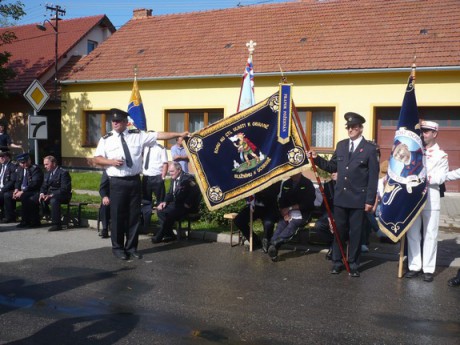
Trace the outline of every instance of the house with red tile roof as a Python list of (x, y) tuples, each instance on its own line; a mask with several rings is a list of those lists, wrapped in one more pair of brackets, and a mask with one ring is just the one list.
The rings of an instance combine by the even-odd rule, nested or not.
[[(66, 106), (62, 103), (60, 82), (71, 70), (74, 65), (83, 57), (87, 55), (116, 31), (114, 26), (104, 14), (67, 20), (46, 20), (43, 24), (44, 28), (39, 29), (37, 24), (0, 28), (0, 32), (13, 31), (17, 38), (10, 44), (0, 47), (11, 54), (8, 66), (12, 68), (16, 74), (15, 78), (7, 81), (6, 86), (7, 93), (3, 98), (0, 94), (0, 118), (8, 124), (10, 134), (16, 143), (20, 143), (25, 151), (34, 150), (34, 144), (28, 141), (28, 116), (34, 114), (34, 109), (23, 96), (24, 93), (34, 80), (38, 80), (44, 87), (50, 97), (38, 114), (47, 118), (48, 130), (48, 140), (40, 140), (39, 145), (42, 157), (49, 153), (50, 148), (56, 151), (60, 151), (61, 133), (61, 108)], [(54, 143), (58, 144), (60, 150), (56, 149)], [(60, 156), (60, 152), (54, 153)], [(55, 72), (57, 68), (57, 76)]]
[[(440, 145), (448, 151), (452, 169), (460, 166), (460, 147), (456, 138), (460, 129), (460, 10), (458, 0), (359, 0), (302, 0), (302, 1), (260, 5), (218, 10), (156, 16), (151, 10), (135, 9), (133, 18), (93, 52), (78, 62), (62, 83), (65, 106), (63, 110), (63, 160), (67, 166), (89, 166), (99, 138), (111, 129), (106, 112), (113, 107), (125, 109), (129, 101), (135, 70), (147, 118), (148, 129), (163, 131), (184, 129), (193, 132), (214, 121), (236, 113), (242, 75), (248, 55), (246, 44), (251, 40), (257, 43), (253, 56), (255, 75), (255, 101), (261, 101), (277, 91), (282, 76), (294, 85), (293, 97), (303, 123), (310, 145), (319, 152), (332, 153), (337, 142), (346, 137), (344, 113), (351, 111), (362, 114), (366, 118), (364, 138), (374, 140), (380, 145), (383, 157), (388, 157), (400, 108), (411, 66), (415, 61), (417, 68), (416, 90), (420, 116), (441, 123)], [(460, 190), (459, 182), (448, 185), (449, 190)]]

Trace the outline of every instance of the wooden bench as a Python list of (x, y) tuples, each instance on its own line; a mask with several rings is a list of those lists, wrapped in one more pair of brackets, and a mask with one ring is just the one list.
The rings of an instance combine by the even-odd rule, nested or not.
[[(180, 239), (182, 234), (182, 231), (185, 230), (186, 234), (186, 238), (189, 239), (190, 235), (191, 227), (191, 223), (199, 220), (201, 216), (200, 213), (190, 213), (176, 221), (177, 225), (177, 235), (178, 239)], [(186, 222), (186, 226), (185, 229), (182, 225), (183, 222)]]
[(234, 230), (234, 220), (238, 214), (236, 213), (228, 213), (223, 215), (224, 219), (229, 219), (230, 225), (230, 244), (232, 248), (233, 246), (233, 234), (238, 233), (238, 241), (236, 245), (241, 245), (243, 244), (243, 240), (241, 231), (238, 229), (239, 230)]

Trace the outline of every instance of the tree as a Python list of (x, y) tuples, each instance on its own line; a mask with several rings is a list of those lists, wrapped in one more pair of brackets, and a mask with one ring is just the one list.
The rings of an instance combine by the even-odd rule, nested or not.
[[(14, 71), (11, 68), (7, 67), (11, 55), (6, 49), (5, 45), (10, 44), (16, 37), (13, 31), (5, 30), (0, 36), (0, 96), (5, 95), (5, 91), (4, 86), (6, 81), (14, 77), (15, 75)], [(3, 0), (0, 0), (0, 26), (8, 25), (8, 19), (11, 18), (14, 20), (18, 20), (25, 14), (24, 9), (24, 4), (19, 1), (12, 3), (2, 4)]]

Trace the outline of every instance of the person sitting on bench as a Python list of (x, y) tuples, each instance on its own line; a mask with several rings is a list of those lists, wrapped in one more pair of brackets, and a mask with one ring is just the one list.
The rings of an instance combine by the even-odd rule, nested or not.
[(157, 243), (162, 242), (163, 238), (175, 241), (176, 237), (173, 232), (173, 227), (175, 222), (187, 216), (187, 214), (198, 212), (201, 199), (201, 193), (193, 175), (183, 172), (181, 165), (177, 162), (170, 162), (168, 165), (168, 172), (171, 177), (171, 181), (169, 191), (165, 197), (165, 201), (161, 202), (157, 207), (157, 214), (160, 224), (160, 228), (152, 238), (152, 243)]
[(55, 231), (62, 230), (61, 217), (61, 204), (65, 204), (70, 202), (72, 194), (71, 178), (69, 172), (57, 165), (57, 159), (53, 156), (46, 156), (44, 159), (44, 166), (47, 172), (46, 173), (40, 190), (39, 201), (42, 206), (44, 213), (49, 213), (49, 203), (51, 206), (51, 219), (52, 223), (48, 231)]
[(268, 254), (273, 261), (277, 260), (278, 250), (282, 244), (288, 242), (295, 234), (298, 228), (304, 226), (309, 220), (314, 209), (315, 193), (315, 189), (313, 183), (307, 178), (302, 175), (302, 173), (298, 173), (282, 183), (281, 190), (281, 194), (278, 202), (282, 219), (279, 219), (275, 232), (271, 240), (270, 246), (268, 249)]

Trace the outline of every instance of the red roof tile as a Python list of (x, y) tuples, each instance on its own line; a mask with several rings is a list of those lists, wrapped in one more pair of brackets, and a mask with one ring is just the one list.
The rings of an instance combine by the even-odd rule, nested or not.
[[(40, 31), (34, 24), (4, 28), (0, 28), (0, 33), (7, 31), (13, 31), (17, 38), (12, 44), (8, 44), (1, 47), (2, 51), (9, 51), (12, 55), (9, 66), (13, 68), (17, 74), (15, 79), (8, 81), (6, 87), (10, 93), (24, 92), (33, 80), (39, 78), (47, 71), (54, 68), (55, 54), (55, 32), (51, 27), (49, 23), (45, 23), (46, 31)], [(92, 29), (98, 25), (107, 25), (112, 32), (116, 30), (105, 15), (97, 15), (88, 17), (73, 19), (59, 21), (58, 28), (59, 35), (58, 54), (59, 59), (69, 53), (76, 44)]]
[(255, 73), (278, 73), (280, 67), (286, 72), (303, 71), (402, 68), (408, 68), (416, 54), (418, 67), (447, 67), (460, 65), (460, 8), (458, 0), (391, 0), (340, 0), (320, 1), (308, 0), (304, 1), (181, 14), (156, 16), (131, 20), (88, 56), (82, 59), (78, 67), (69, 78), (73, 80), (98, 80), (133, 79), (133, 66), (138, 65), (138, 78), (172, 78), (176, 77), (236, 75), (241, 74), (248, 54), (245, 44), (251, 39), (257, 43), (254, 57)]

